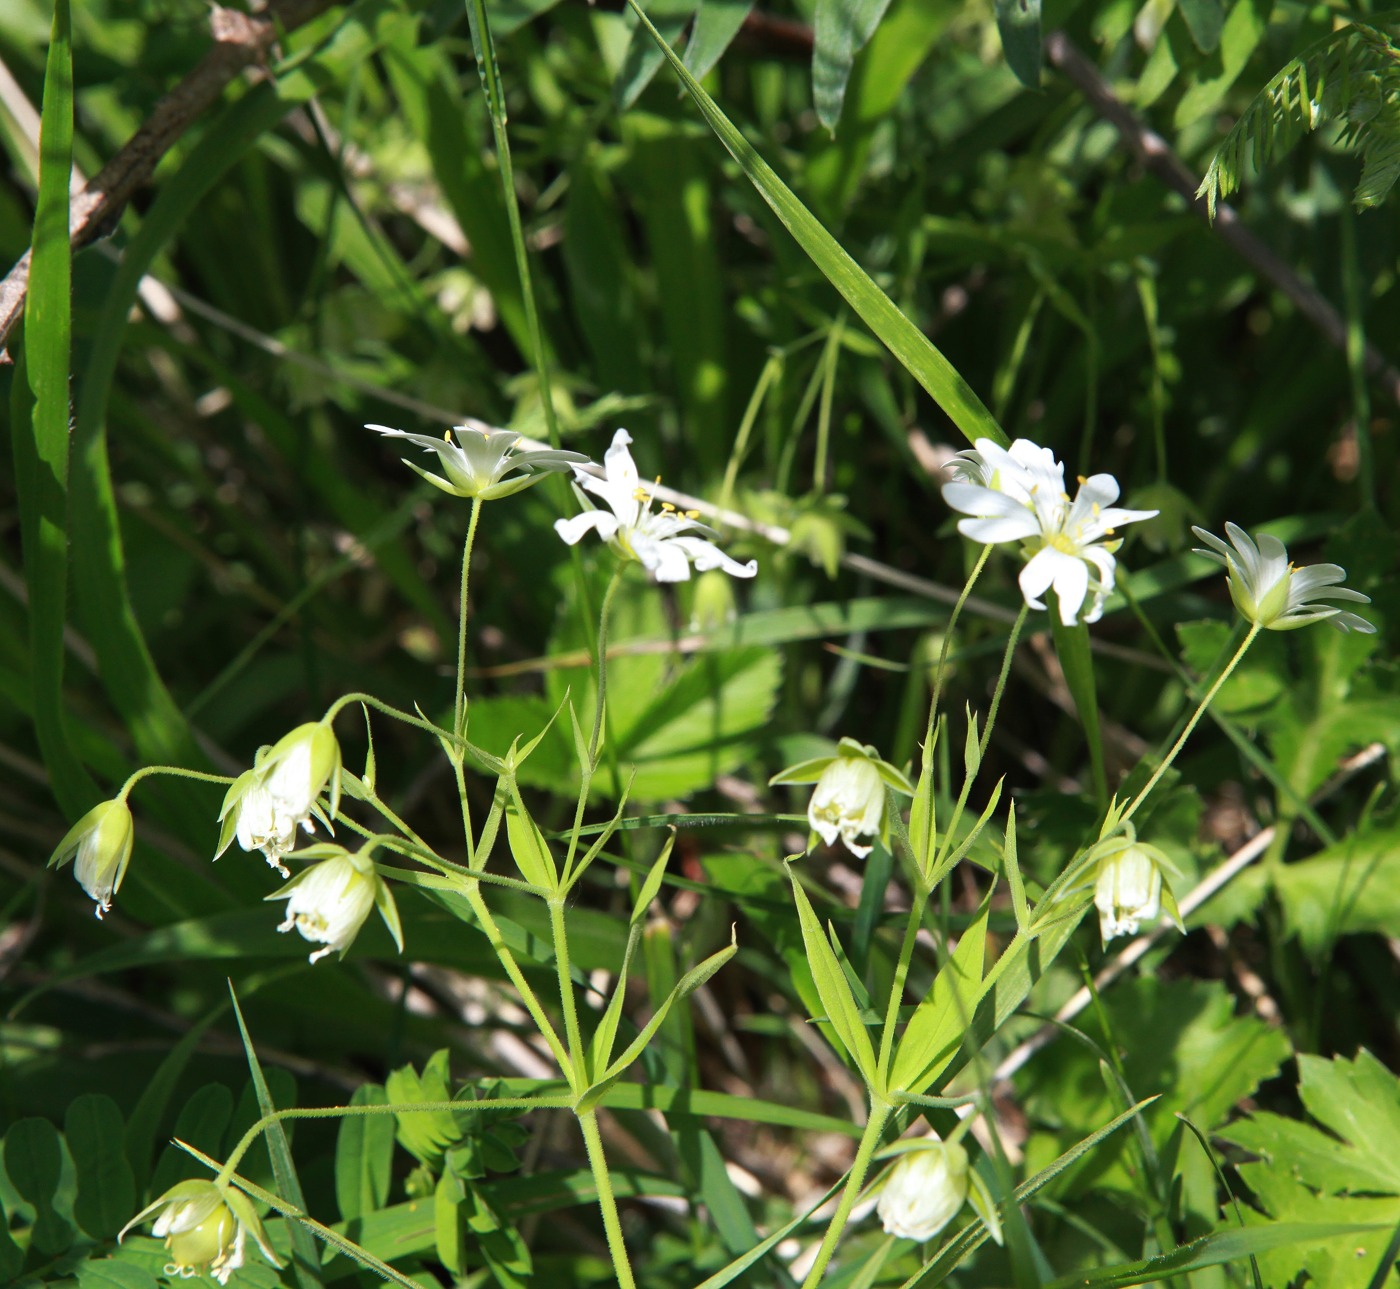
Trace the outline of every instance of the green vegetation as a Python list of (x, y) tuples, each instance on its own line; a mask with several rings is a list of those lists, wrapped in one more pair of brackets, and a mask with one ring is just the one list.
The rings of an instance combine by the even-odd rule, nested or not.
[(187, 0), (12, 0), (0, 8), (0, 270), (6, 532), (0, 595), (0, 1283), (141, 1289), (191, 1276), (256, 1289), (375, 1284), (640, 1289), (1113, 1286), (1381, 1289), (1400, 1283), (1400, 872), (1397, 522), (1400, 20), (1394, 12), (1253, 0), (772, 0), (274, 0), (250, 13)]

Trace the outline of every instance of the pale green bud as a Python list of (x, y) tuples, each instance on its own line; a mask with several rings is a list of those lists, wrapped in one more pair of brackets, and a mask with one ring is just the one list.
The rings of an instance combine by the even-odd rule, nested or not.
[(69, 831), (56, 848), (48, 863), (50, 867), (61, 867), (72, 859), (76, 879), (96, 904), (96, 916), (100, 919), (111, 906), (112, 897), (120, 887), (133, 849), (134, 827), (131, 812), (123, 798), (101, 802), (81, 818)]

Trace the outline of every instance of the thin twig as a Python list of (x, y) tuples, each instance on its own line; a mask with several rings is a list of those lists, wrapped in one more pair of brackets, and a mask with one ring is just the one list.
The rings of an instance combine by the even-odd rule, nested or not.
[[(243, 70), (262, 59), (280, 35), (300, 27), (330, 7), (336, 0), (271, 0), (264, 12), (252, 15), (214, 6), (209, 17), (214, 45), (196, 67), (160, 102), (133, 136), (71, 202), (70, 235), (74, 251), (90, 243), (109, 230), (138, 189), (148, 182), (158, 163), (198, 117), (218, 101), (227, 85)], [(0, 362), (9, 361), (3, 345), (24, 309), (31, 257), (27, 251), (0, 283)]]
[[(1096, 65), (1086, 58), (1063, 31), (1053, 31), (1043, 41), (1047, 60), (1073, 83), (1099, 115), (1111, 123), (1142, 164), (1182, 197), (1204, 218), (1210, 221), (1206, 200), (1196, 195), (1201, 183), (1161, 136), (1139, 121), (1108, 85)], [(1340, 312), (1242, 223), (1237, 213), (1229, 204), (1218, 202), (1213, 227), (1223, 241), (1288, 298), (1334, 347), (1345, 352), (1348, 326)], [(1400, 404), (1400, 371), (1390, 365), (1379, 350), (1368, 343), (1365, 353), (1365, 371), (1379, 380), (1393, 400)]]

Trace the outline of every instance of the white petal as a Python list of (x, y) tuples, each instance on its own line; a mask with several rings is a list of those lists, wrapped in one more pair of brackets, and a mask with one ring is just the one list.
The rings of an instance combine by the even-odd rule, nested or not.
[(977, 542), (987, 545), (1024, 540), (1039, 535), (1041, 531), (1040, 525), (1032, 511), (1021, 506), (1021, 516), (1009, 516), (994, 518), (972, 518), (959, 521), (958, 528), (959, 532)]
[(576, 516), (556, 520), (554, 526), (560, 537), (569, 545), (575, 545), (588, 531), (596, 531), (603, 540), (611, 540), (618, 530), (619, 522), (615, 515), (600, 510), (584, 511)]

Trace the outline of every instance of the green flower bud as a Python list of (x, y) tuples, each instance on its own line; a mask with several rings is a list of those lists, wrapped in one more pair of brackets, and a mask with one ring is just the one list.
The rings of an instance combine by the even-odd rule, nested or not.
[(111, 906), (112, 897), (120, 887), (133, 849), (134, 829), (132, 816), (124, 798), (101, 802), (81, 818), (63, 838), (48, 861), (48, 866), (60, 868), (72, 859), (76, 880), (96, 903), (96, 916), (100, 919)]

